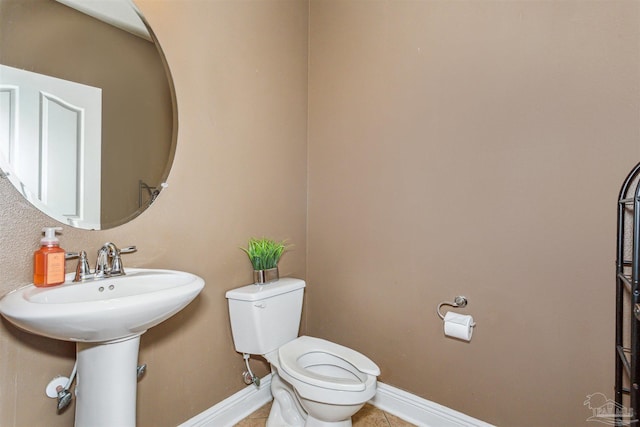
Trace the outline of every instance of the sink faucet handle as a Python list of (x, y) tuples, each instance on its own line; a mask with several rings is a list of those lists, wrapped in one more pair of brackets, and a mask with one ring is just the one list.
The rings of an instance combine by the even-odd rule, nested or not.
[(88, 278), (93, 276), (90, 269), (87, 257), (86, 251), (81, 251), (79, 252), (69, 252), (65, 253), (65, 259), (70, 259), (79, 258), (78, 263), (76, 267), (76, 272), (74, 277), (73, 282), (80, 282)]
[(124, 248), (115, 250), (115, 254), (112, 255), (111, 275), (125, 275), (125, 273), (120, 254), (124, 254), (134, 252), (137, 250), (135, 246), (129, 246)]
[(91, 276), (92, 276), (87, 258), (87, 255), (85, 251), (80, 251), (79, 256), (78, 264), (77, 264), (75, 276), (73, 281), (78, 282), (83, 280)]

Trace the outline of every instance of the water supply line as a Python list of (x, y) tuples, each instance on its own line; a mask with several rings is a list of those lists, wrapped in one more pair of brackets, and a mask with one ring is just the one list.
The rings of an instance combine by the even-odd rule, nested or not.
[(250, 354), (244, 353), (243, 354), (243, 358), (244, 358), (247, 369), (247, 371), (243, 373), (244, 381), (247, 385), (252, 384), (254, 384), (258, 389), (260, 385), (260, 378), (253, 374), (253, 373), (249, 365)]
[(72, 397), (72, 393), (70, 392), (70, 388), (75, 378), (77, 371), (77, 361), (76, 361), (72, 370), (70, 377), (65, 386), (59, 386), (56, 388), (57, 394), (57, 412), (60, 413), (71, 403)]

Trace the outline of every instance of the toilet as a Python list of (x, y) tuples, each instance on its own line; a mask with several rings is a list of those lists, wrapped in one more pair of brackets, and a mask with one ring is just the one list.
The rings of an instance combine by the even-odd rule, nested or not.
[(377, 377), (380, 373), (378, 366), (368, 358), (355, 350), (322, 339), (306, 336), (298, 336), (305, 283), (302, 279), (282, 278), (276, 282), (260, 285), (250, 285), (228, 291), (227, 295), (231, 326), (235, 349), (244, 355), (262, 355), (272, 366), (271, 390), (274, 400), (267, 422), (267, 427), (285, 426), (298, 427), (352, 427), (351, 417), (376, 393)]

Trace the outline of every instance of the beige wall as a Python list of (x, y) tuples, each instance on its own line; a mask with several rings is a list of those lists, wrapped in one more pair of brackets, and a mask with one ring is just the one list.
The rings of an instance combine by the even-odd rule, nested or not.
[[(282, 274), (307, 278), (307, 331), (363, 351), (380, 365), (382, 381), (487, 421), (506, 426), (583, 425), (591, 412), (581, 405), (587, 394), (600, 391), (612, 397), (615, 199), (618, 186), (639, 155), (640, 62), (637, 2), (543, 2), (319, 1), (271, 1), (138, 0), (165, 50), (175, 80), (180, 116), (179, 146), (167, 189), (150, 210), (129, 224), (103, 233), (65, 229), (62, 240), (66, 250), (95, 249), (106, 240), (138, 245), (139, 251), (126, 257), (126, 265), (184, 269), (202, 275), (208, 283), (202, 295), (181, 314), (143, 335), (140, 361), (149, 363), (149, 372), (139, 386), (139, 426), (175, 426), (241, 389), (242, 360), (233, 350), (223, 292), (250, 281), (250, 267), (238, 248), (253, 234), (290, 239), (297, 247), (282, 259)], [(43, 398), (43, 386), (54, 376), (71, 370), (74, 346), (20, 332), (2, 320), (0, 327), (0, 426), (72, 425), (72, 412), (56, 417), (54, 401)], [(50, 223), (0, 179), (0, 293), (31, 280), (31, 253), (37, 245), (39, 228)], [(436, 303), (464, 293), (479, 326), (470, 345), (443, 338)], [(307, 83), (307, 41), (310, 45)]]
[[(233, 349), (224, 291), (251, 282), (251, 266), (239, 247), (245, 245), (249, 237), (265, 235), (289, 240), (296, 245), (281, 261), (281, 274), (305, 277), (307, 53), (307, 3), (303, 1), (219, 2), (146, 0), (137, 2), (157, 33), (171, 67), (176, 86), (180, 125), (175, 163), (168, 180), (169, 186), (150, 209), (127, 225), (103, 232), (76, 231), (65, 226), (61, 241), (66, 250), (88, 250), (92, 261), (99, 246), (109, 239), (121, 246), (136, 244), (139, 252), (124, 257), (125, 266), (148, 266), (188, 270), (202, 276), (207, 283), (202, 294), (184, 311), (142, 336), (140, 361), (148, 364), (148, 373), (139, 384), (139, 427), (176, 426), (244, 387), (241, 376), (244, 361)], [(55, 414), (55, 401), (44, 397), (44, 387), (55, 375), (68, 375), (73, 365), (74, 345), (22, 333), (2, 319), (0, 323), (0, 427), (53, 426), (73, 425), (73, 407), (60, 417)], [(52, 223), (20, 199), (5, 180), (0, 180), (0, 294), (31, 280), (31, 254), (38, 244), (41, 227)], [(265, 366), (255, 363), (257, 373), (265, 375)]]
[[(582, 405), (588, 393), (601, 392), (613, 399), (615, 214), (618, 186), (640, 156), (639, 2), (379, 1), (311, 0), (310, 11), (308, 270), (308, 332), (361, 350), (380, 365), (382, 381), (489, 422), (506, 426), (583, 426), (592, 412)], [(436, 304), (460, 294), (468, 296), (468, 308), (460, 311), (474, 315), (477, 325), (471, 344), (444, 338)]]

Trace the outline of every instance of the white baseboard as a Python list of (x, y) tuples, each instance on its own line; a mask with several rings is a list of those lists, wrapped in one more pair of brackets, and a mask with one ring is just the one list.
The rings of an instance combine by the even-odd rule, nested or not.
[(431, 401), (424, 399), (412, 394), (380, 382), (377, 383), (377, 394), (368, 402), (372, 405), (384, 411), (399, 417), (409, 422), (421, 427), (493, 427), (492, 425)]
[[(376, 395), (368, 402), (378, 408), (403, 419), (420, 427), (494, 427), (489, 424), (433, 402), (427, 400), (386, 384), (378, 382)], [(261, 385), (259, 389), (252, 385), (247, 387), (177, 427), (231, 427), (273, 399), (270, 391), (271, 375), (269, 374), (261, 379)]]
[(251, 385), (238, 392), (185, 422), (177, 427), (230, 427), (237, 423), (264, 405), (272, 400), (270, 388), (271, 380), (271, 373), (261, 379), (259, 388)]

